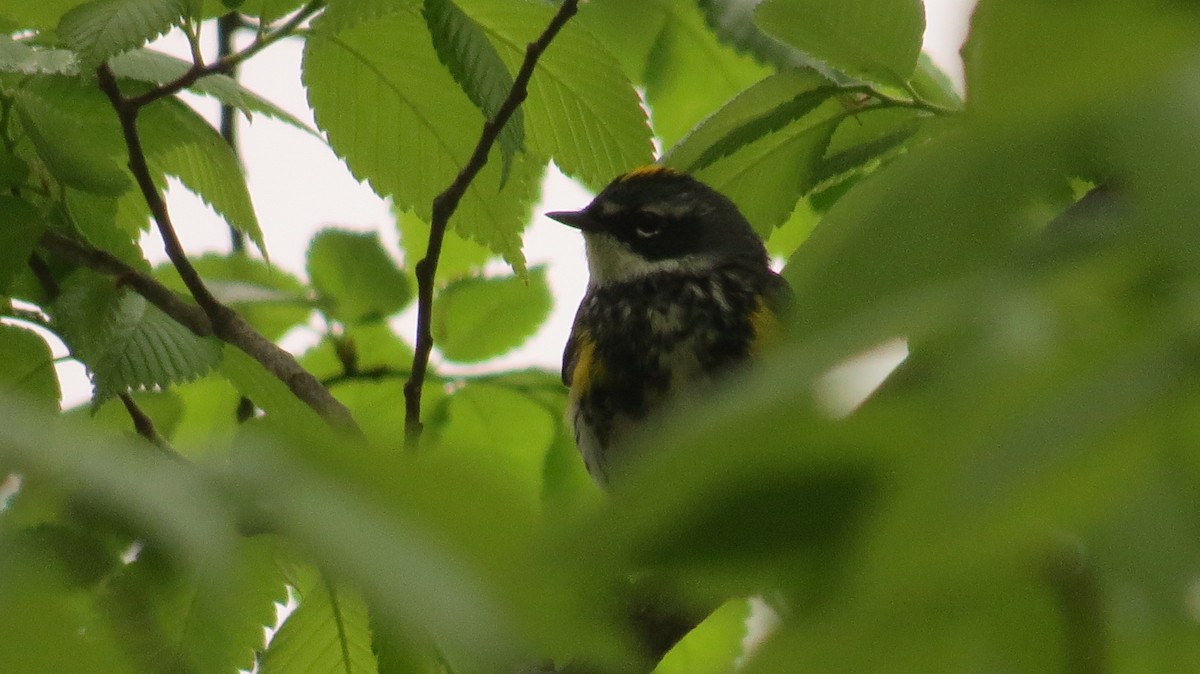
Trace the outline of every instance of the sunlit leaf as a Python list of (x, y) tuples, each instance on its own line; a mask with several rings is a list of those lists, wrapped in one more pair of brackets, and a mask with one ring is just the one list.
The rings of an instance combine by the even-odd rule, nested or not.
[(329, 314), (346, 323), (377, 321), (397, 312), (412, 299), (407, 277), (400, 271), (384, 249), (377, 234), (326, 229), (314, 235), (307, 254), (307, 271), (319, 296), (318, 301)]
[(191, 668), (197, 671), (228, 671), (252, 668), (256, 652), (263, 648), (263, 628), (274, 624), (276, 602), (286, 601), (286, 588), (273, 556), (275, 546), (269, 538), (240, 541), (235, 550), (233, 564), (189, 570), (170, 565), (154, 551), (145, 550), (111, 580), (104, 600), (104, 608), (129, 658), (147, 669)]
[(0, 387), (7, 391), (49, 411), (58, 411), (61, 394), (58, 379), (55, 372), (52, 354), (44, 339), (32, 331), (8, 324), (0, 324)]
[[(451, 0), (425, 0), (423, 10), (438, 56), (474, 104), (482, 110), (487, 119), (494, 119), (513, 84), (512, 77), (499, 54), (476, 22), (468, 16)], [(515, 153), (523, 149), (525, 131), (524, 112), (518, 107), (506, 124), (498, 139), (503, 161), (502, 182), (506, 177)]]
[(139, 46), (164, 33), (187, 13), (186, 0), (94, 0), (76, 7), (61, 17), (57, 31), (67, 45), (80, 53), (83, 69), (91, 69), (111, 56)]
[(94, 387), (94, 401), (99, 404), (108, 398), (130, 390), (165, 388), (171, 384), (191, 381), (213, 369), (222, 358), (221, 344), (212, 338), (200, 338), (136, 294), (117, 288), (107, 279), (81, 271), (63, 291), (52, 310), (55, 328), (71, 348), (72, 355), (87, 364)]
[[(523, 105), (528, 134), (527, 142), (534, 153), (552, 158), (562, 171), (597, 189), (606, 184), (614, 177), (651, 160), (650, 130), (636, 94), (615, 60), (586, 32), (569, 23), (541, 58), (530, 82), (528, 99)], [(554, 8), (528, 3), (511, 3), (498, 0), (458, 0), (464, 11), (479, 24), (496, 45), (500, 55), (514, 72), (524, 56), (526, 45), (536, 38), (550, 20)]]
[[(261, 114), (284, 122), (307, 133), (316, 134), (307, 124), (292, 114), (243, 86), (230, 76), (218, 73), (201, 78), (188, 89), (214, 98), (243, 112), (249, 117), (253, 114)], [(193, 65), (187, 61), (150, 49), (137, 49), (112, 58), (110, 65), (114, 73), (119, 77), (160, 84), (171, 82), (184, 75)]]
[(463, 362), (475, 362), (498, 356), (519, 345), (529, 338), (550, 312), (551, 301), (544, 268), (533, 268), (525, 280), (515, 277), (490, 278), (482, 277), (461, 279), (450, 284), (438, 295), (432, 327), (437, 346), (448, 359)]
[[(400, 208), (414, 210), (423, 220), (431, 218), (433, 198), (452, 182), (476, 145), (472, 129), (482, 129), (483, 117), (439, 61), (418, 6), (399, 4), (370, 5), (338, 3), (314, 27), (314, 33), (306, 42), (303, 76), (318, 125), (328, 134), (331, 145), (358, 178), (369, 181), (378, 194), (391, 196)], [(498, 252), (520, 272), (524, 264), (519, 234), (528, 219), (542, 162), (523, 156), (514, 161), (509, 178), (501, 184), (500, 162), (489, 162), (465, 194), (451, 222), (457, 232)], [(347, 105), (347, 101), (362, 101), (361, 105)]]
[(925, 25), (923, 6), (921, 0), (767, 0), (755, 9), (756, 22), (766, 31), (837, 70), (853, 76), (891, 86), (902, 87), (914, 70), (920, 52)]
[(102, 132), (96, 133), (103, 126), (95, 122), (81, 123), (65, 109), (26, 89), (17, 99), (17, 110), (23, 126), (32, 141), (40, 159), (45, 163), (55, 177), (67, 185), (101, 195), (117, 196), (129, 189), (133, 184), (129, 174), (112, 158), (113, 143), (95, 143), (97, 139), (113, 138)]
[(261, 671), (265, 674), (286, 674), (299, 673), (322, 674), (375, 674), (378, 669), (371, 647), (372, 638), (366, 606), (357, 594), (345, 588), (339, 588), (327, 579), (320, 578), (311, 586), (298, 589), (298, 605), (280, 627), (263, 656)]

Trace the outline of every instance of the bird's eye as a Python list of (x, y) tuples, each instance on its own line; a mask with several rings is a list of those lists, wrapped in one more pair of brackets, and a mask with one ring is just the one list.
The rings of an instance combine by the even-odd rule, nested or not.
[(658, 222), (650, 222), (646, 223), (642, 223), (636, 226), (635, 233), (641, 238), (650, 238), (658, 235), (662, 230), (662, 223)]

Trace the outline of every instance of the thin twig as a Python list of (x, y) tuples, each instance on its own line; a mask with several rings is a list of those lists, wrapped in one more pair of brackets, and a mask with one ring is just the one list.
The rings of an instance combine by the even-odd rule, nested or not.
[(162, 84), (128, 100), (128, 105), (135, 109), (139, 108), (156, 100), (173, 95), (194, 84), (202, 78), (209, 75), (229, 73), (237, 65), (279, 40), (293, 35), (296, 29), (324, 6), (326, 0), (311, 0), (287, 21), (274, 30), (257, 36), (255, 40), (243, 50), (218, 59), (212, 63), (206, 64), (197, 57), (191, 68), (175, 80)]
[(539, 37), (526, 47), (524, 59), (505, 100), (493, 119), (485, 121), (479, 140), (470, 158), (450, 185), (433, 200), (429, 239), (425, 256), (416, 264), (415, 273), (418, 283), (418, 311), (415, 348), (411, 375), (405, 386), (406, 413), (405, 418), (405, 449), (416, 450), (422, 432), (421, 411), (421, 396), (433, 342), (431, 323), (434, 284), (443, 241), (450, 219), (471, 183), (487, 162), (489, 153), (509, 119), (527, 96), (528, 85), (540, 56), (565, 24), (577, 12), (578, 0), (565, 0)]
[(1106, 614), (1099, 580), (1081, 545), (1069, 540), (1060, 540), (1052, 543), (1042, 563), (1042, 572), (1056, 598), (1063, 625), (1065, 671), (1069, 674), (1102, 674), (1110, 670), (1108, 652)]
[[(230, 12), (217, 19), (217, 54), (219, 62), (229, 58), (235, 51), (235, 34), (244, 25), (238, 12)], [(238, 111), (233, 105), (223, 102), (220, 107), (219, 133), (241, 163), (241, 155), (237, 141), (238, 121), (237, 117)], [(246, 236), (233, 225), (229, 225), (230, 242), (232, 251), (236, 253), (244, 252), (246, 245)], [(235, 64), (225, 73), (232, 77), (237, 78), (237, 65)]]
[(129, 393), (122, 393), (119, 397), (126, 409), (133, 423), (136, 432), (156, 447), (172, 455), (177, 455), (167, 442), (158, 432), (151, 419), (137, 404)]
[(364, 381), (377, 382), (385, 379), (402, 378), (407, 378), (412, 374), (408, 371), (396, 369), (386, 366), (381, 366), (362, 370), (357, 370), (352, 373), (343, 373), (331, 376), (321, 380), (322, 384), (330, 388), (345, 383), (355, 381)]
[(137, 126), (139, 106), (124, 97), (114, 74), (108, 65), (104, 64), (97, 69), (98, 82), (101, 89), (107, 96), (117, 113), (122, 129), (128, 152), (128, 164), (147, 204), (164, 244), (167, 255), (178, 271), (186, 287), (214, 324), (224, 321), (230, 310), (219, 303), (206, 286), (188, 259), (172, 223), (164, 200), (153, 180)]

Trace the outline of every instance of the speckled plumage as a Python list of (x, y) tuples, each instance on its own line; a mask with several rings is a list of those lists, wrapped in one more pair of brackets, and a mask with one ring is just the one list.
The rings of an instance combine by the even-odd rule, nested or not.
[(641, 422), (679, 400), (683, 392), (702, 392), (710, 381), (746, 360), (755, 352), (791, 296), (786, 283), (768, 267), (765, 248), (730, 200), (690, 177), (656, 167), (636, 171), (616, 179), (583, 211), (549, 215), (584, 231), (591, 277), (588, 290), (580, 305), (563, 358), (563, 380), (570, 388), (569, 418), (588, 470), (600, 483), (607, 483), (615, 454)]

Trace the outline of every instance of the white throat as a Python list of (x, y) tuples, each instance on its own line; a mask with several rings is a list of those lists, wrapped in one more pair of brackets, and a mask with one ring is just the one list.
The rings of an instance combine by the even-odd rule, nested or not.
[(649, 260), (637, 254), (626, 244), (607, 234), (589, 232), (584, 234), (589, 273), (589, 286), (596, 287), (632, 280), (661, 272), (681, 270), (692, 272), (704, 271), (715, 267), (715, 261), (711, 256), (695, 255), (657, 260)]

